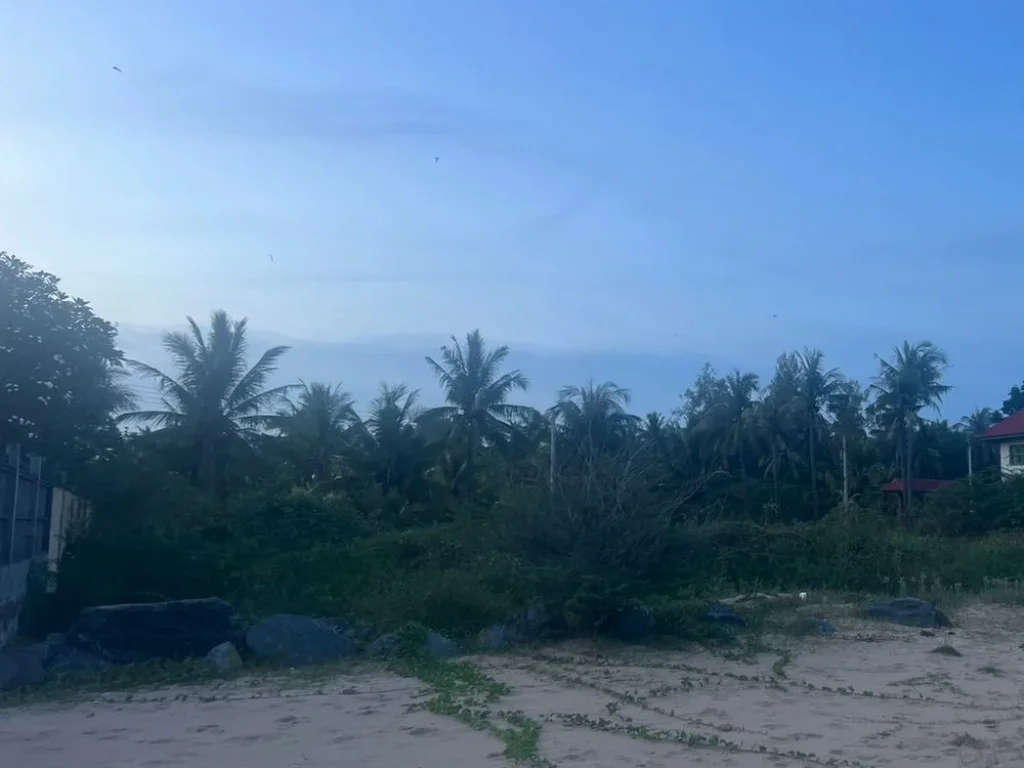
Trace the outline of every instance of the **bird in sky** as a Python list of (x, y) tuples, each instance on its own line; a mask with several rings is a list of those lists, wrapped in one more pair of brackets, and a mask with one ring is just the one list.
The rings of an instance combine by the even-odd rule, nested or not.
[(274, 258), (272, 254), (268, 254), (268, 256), (271, 262), (274, 262)]
[(122, 72), (121, 68), (117, 66), (113, 66), (112, 69), (117, 72), (119, 73), (123, 73)]

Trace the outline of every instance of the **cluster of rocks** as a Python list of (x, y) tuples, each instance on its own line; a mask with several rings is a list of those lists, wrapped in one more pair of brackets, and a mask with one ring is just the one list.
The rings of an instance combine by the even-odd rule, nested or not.
[[(238, 612), (229, 603), (216, 598), (105, 606), (84, 609), (68, 633), (50, 635), (42, 642), (27, 646), (17, 646), (0, 651), (0, 691), (36, 685), (61, 675), (101, 672), (115, 666), (162, 659), (175, 660), (202, 659), (213, 668), (225, 673), (242, 667), (248, 662), (279, 664), (292, 667), (328, 663), (354, 657), (364, 653), (373, 658), (388, 659), (405, 649), (404, 641), (396, 633), (375, 637), (372, 630), (339, 619), (331, 620), (295, 615), (274, 615), (247, 628)], [(426, 634), (423, 651), (441, 659), (455, 655), (456, 644), (436, 632)]]
[[(35, 685), (55, 676), (104, 671), (114, 666), (160, 659), (202, 659), (213, 668), (226, 673), (244, 666), (249, 661), (296, 666), (329, 663), (362, 655), (381, 660), (392, 659), (408, 650), (406, 638), (396, 632), (377, 636), (372, 629), (340, 619), (324, 619), (286, 614), (271, 616), (248, 628), (232, 605), (217, 598), (105, 606), (84, 609), (70, 632), (48, 636), (43, 642), (0, 650), (0, 691)], [(519, 643), (564, 636), (568, 630), (561, 613), (533, 603), (514, 621), (489, 627), (479, 633), (477, 642), (479, 650), (502, 650)], [(920, 627), (948, 627), (951, 623), (933, 603), (913, 598), (899, 598), (868, 606), (867, 617)], [(599, 628), (602, 633), (626, 642), (640, 642), (656, 633), (656, 618), (646, 606), (637, 603), (607, 618)], [(433, 631), (424, 635), (422, 652), (442, 660), (456, 655), (458, 649), (452, 640)], [(747, 623), (730, 605), (716, 602), (706, 610), (706, 621), (739, 627)], [(835, 634), (835, 627), (823, 619), (811, 619), (823, 634)]]

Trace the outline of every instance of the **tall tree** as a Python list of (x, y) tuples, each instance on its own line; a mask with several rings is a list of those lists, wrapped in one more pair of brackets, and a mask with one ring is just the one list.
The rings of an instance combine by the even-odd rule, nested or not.
[(876, 395), (875, 409), (885, 425), (894, 433), (901, 445), (904, 494), (904, 509), (910, 510), (913, 499), (912, 489), (913, 473), (913, 437), (920, 421), (919, 412), (926, 407), (938, 407), (951, 388), (941, 381), (949, 362), (945, 353), (931, 342), (923, 341), (915, 344), (905, 341), (902, 346), (894, 349), (891, 361), (879, 358), (880, 370), (871, 386)]
[(529, 385), (527, 377), (517, 369), (503, 373), (501, 369), (511, 351), (506, 345), (488, 349), (478, 329), (466, 334), (465, 346), (453, 336), (451, 346), (441, 346), (441, 363), (429, 356), (425, 359), (437, 377), (448, 404), (428, 411), (424, 416), (425, 421), (446, 425), (449, 439), (461, 446), (465, 469), (465, 487), (470, 496), (475, 495), (477, 453), (488, 440), (506, 439), (509, 434), (509, 421), (517, 417), (527, 418), (531, 408), (507, 403), (508, 398), (516, 391), (525, 391)]
[(968, 450), (971, 456), (970, 469), (974, 468), (973, 460), (978, 446), (981, 449), (977, 468), (981, 469), (990, 464), (994, 456), (994, 444), (980, 442), (980, 438), (986, 431), (1000, 420), (1000, 413), (990, 407), (976, 409), (959, 421), (956, 428), (966, 436), (968, 441)]
[(850, 379), (844, 379), (838, 385), (826, 404), (826, 408), (832, 419), (833, 433), (839, 442), (843, 473), (843, 503), (849, 500), (850, 445), (859, 446), (865, 437), (866, 419), (864, 407), (868, 395), (858, 382)]
[(171, 332), (164, 335), (163, 346), (171, 357), (176, 370), (176, 378), (148, 364), (133, 360), (128, 363), (137, 373), (154, 381), (161, 392), (163, 408), (123, 413), (122, 420), (150, 423), (189, 449), (192, 459), (188, 468), (195, 481), (223, 491), (227, 457), (238, 449), (248, 447), (249, 439), (274, 422), (275, 412), (294, 385), (267, 388), (268, 381), (288, 347), (276, 346), (264, 352), (251, 368), (247, 366), (247, 319), (234, 321), (221, 309), (211, 314), (210, 328), (206, 336), (192, 317), (188, 317), (189, 332)]
[(122, 352), (116, 347), (116, 328), (94, 314), (88, 303), (61, 292), (57, 276), (33, 269), (26, 262), (0, 250), (0, 445), (18, 443), (25, 453), (39, 453), (49, 464), (68, 469), (98, 454), (117, 437), (111, 414), (131, 406), (132, 396), (125, 384)]
[(613, 449), (638, 428), (641, 419), (625, 410), (631, 401), (630, 391), (609, 381), (598, 384), (590, 381), (584, 386), (565, 386), (558, 393), (558, 406), (566, 436), (580, 444), (586, 444), (591, 453), (598, 450)]
[(732, 457), (737, 458), (741, 476), (741, 488), (744, 510), (749, 512), (748, 495), (748, 476), (746, 454), (751, 443), (755, 400), (759, 378), (755, 373), (743, 373), (737, 370), (725, 377), (721, 395), (704, 417), (702, 423), (713, 439), (723, 463), (727, 468)]
[(827, 434), (823, 413), (825, 407), (840, 388), (843, 378), (837, 368), (825, 369), (824, 353), (816, 349), (808, 349), (798, 355), (799, 365), (799, 399), (808, 442), (809, 467), (811, 475), (811, 488), (815, 518), (820, 515), (817, 462), (817, 445), (822, 435)]
[(312, 478), (326, 479), (331, 460), (341, 453), (346, 444), (346, 431), (357, 420), (351, 395), (340, 386), (317, 382), (310, 383), (300, 382), (300, 390), (295, 402), (289, 402), (286, 409), (276, 416), (271, 423), (287, 441), (291, 449), (292, 461), (297, 465), (307, 481)]
[(416, 428), (416, 419), (421, 414), (418, 404), (419, 392), (401, 384), (393, 385), (382, 383), (377, 397), (371, 403), (366, 419), (357, 420), (354, 427), (354, 439), (351, 445), (353, 451), (348, 458), (349, 464), (364, 474), (370, 474), (385, 493), (395, 490), (409, 491), (427, 470), (431, 456), (427, 449), (423, 438)]

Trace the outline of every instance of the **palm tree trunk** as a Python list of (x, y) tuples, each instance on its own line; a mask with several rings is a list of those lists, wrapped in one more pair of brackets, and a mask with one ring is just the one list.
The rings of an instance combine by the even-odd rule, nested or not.
[(477, 431), (474, 424), (469, 429), (466, 460), (465, 465), (467, 497), (471, 500), (475, 498), (476, 490), (476, 465), (475, 458), (477, 443)]
[(912, 448), (913, 428), (908, 419), (906, 426), (906, 442), (905, 461), (904, 482), (905, 504), (905, 509), (909, 516), (911, 509), (913, 496), (912, 489), (912, 456), (913, 458)]

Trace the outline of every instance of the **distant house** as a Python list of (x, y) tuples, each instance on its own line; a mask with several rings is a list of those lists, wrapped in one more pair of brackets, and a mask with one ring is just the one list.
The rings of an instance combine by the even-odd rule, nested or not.
[(998, 445), (1000, 458), (1000, 467), (1005, 475), (1024, 475), (1024, 410), (1021, 410), (1001, 421), (990, 428), (981, 436), (982, 440)]
[[(929, 479), (911, 479), (911, 492), (915, 499), (919, 499), (934, 492), (943, 490), (953, 485), (953, 481)], [(902, 479), (895, 479), (880, 488), (881, 492), (896, 498), (899, 509), (903, 511), (905, 495), (904, 490), (905, 486)]]

